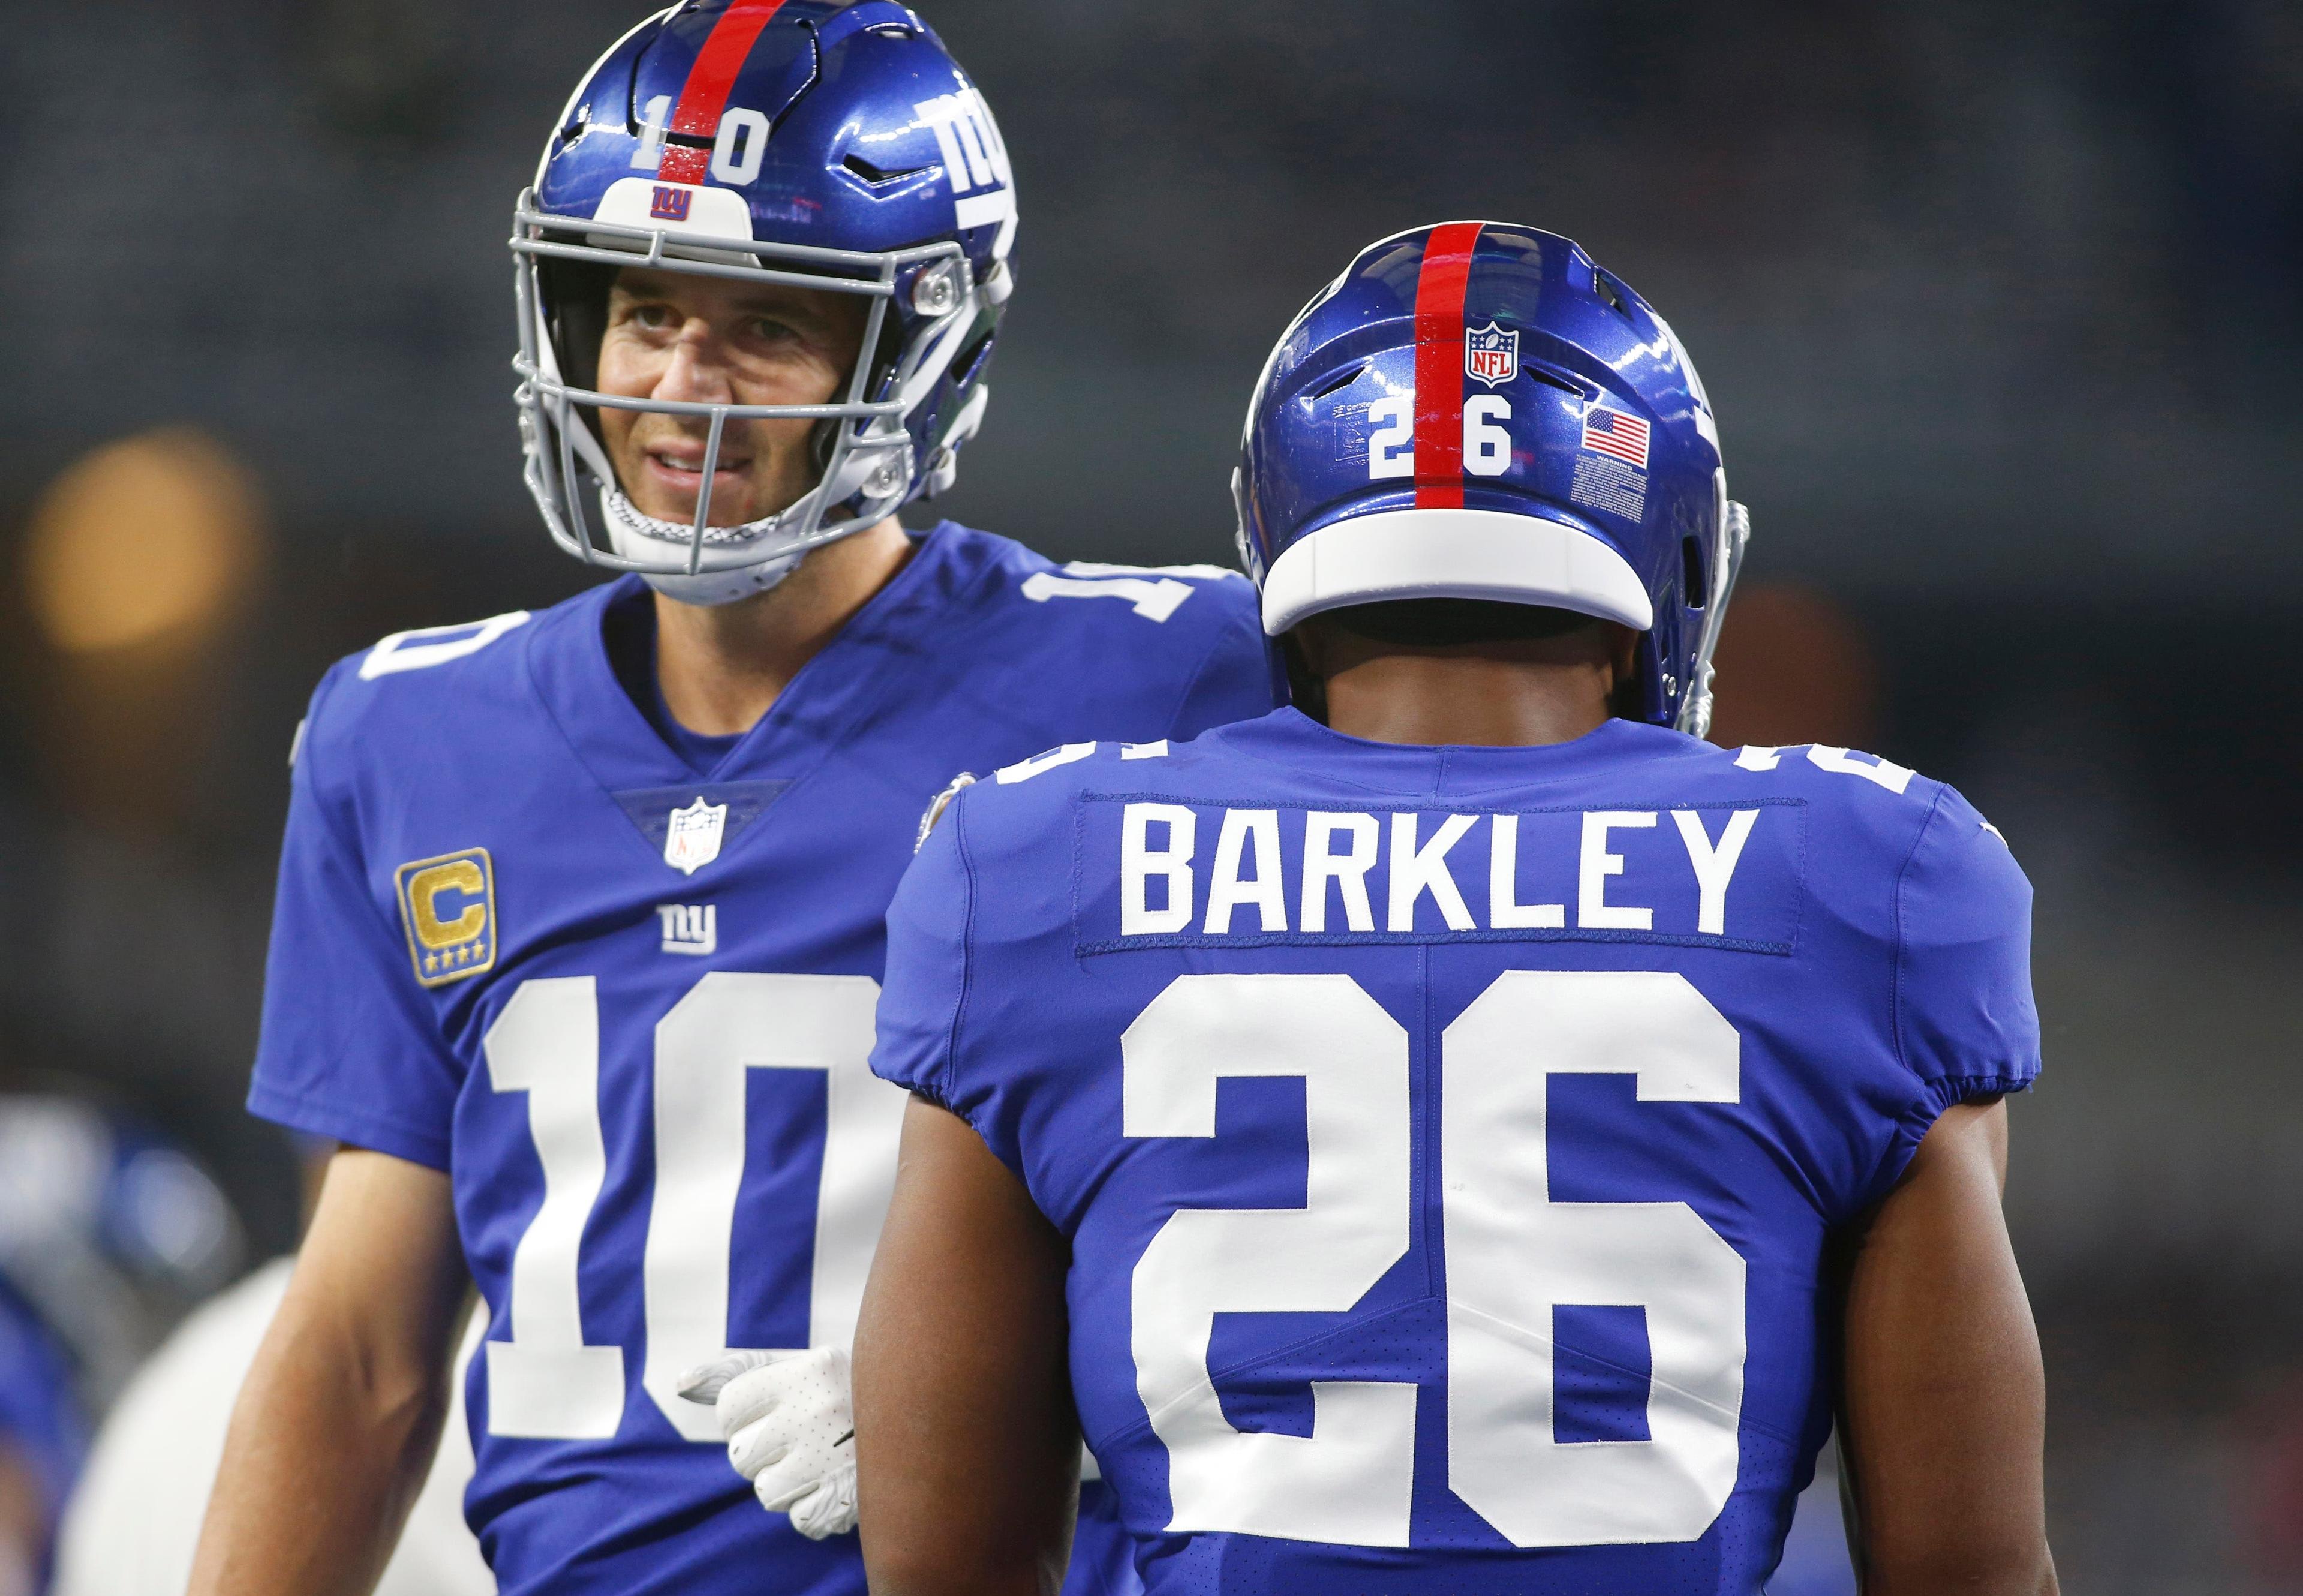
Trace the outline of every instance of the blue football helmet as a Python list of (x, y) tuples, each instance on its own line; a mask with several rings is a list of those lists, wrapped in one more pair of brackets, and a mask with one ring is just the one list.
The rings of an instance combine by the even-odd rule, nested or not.
[[(662, 591), (691, 603), (723, 603), (774, 585), (810, 548), (873, 525), (912, 499), (951, 485), (960, 447), (979, 427), (990, 393), (983, 379), (1012, 278), (1017, 211), (1008, 157), (989, 106), (931, 30), (893, 0), (685, 0), (627, 33), (585, 77), (549, 139), (533, 187), (519, 197), (513, 235), (520, 345), (516, 365), (527, 484), (556, 542), (588, 562), (643, 574)], [(608, 288), (619, 268), (636, 264), (723, 279), (785, 283), (866, 296), (872, 301), (860, 355), (843, 400), (822, 406), (687, 404), (604, 395), (595, 386)], [(618, 483), (590, 414), (602, 405), (708, 418), (703, 492), (692, 524), (663, 521), (637, 511)], [(729, 421), (812, 420), (821, 475), (814, 490), (778, 515), (740, 526), (710, 526), (710, 483)], [(584, 510), (587, 486), (595, 486), (603, 526), (595, 530)]]
[(1749, 514), (1727, 500), (1717, 428), (1704, 388), (1677, 337), (1647, 303), (1567, 239), (1525, 226), (1467, 221), (1405, 232), (1368, 248), (1296, 318), (1270, 357), (1251, 406), (1236, 485), (1241, 559), (1261, 592), (1264, 627), (1272, 638), (1323, 610), (1391, 600), (1450, 596), (1559, 608), (1614, 621), (1641, 633), (1641, 718), (1703, 736), (1710, 722), (1712, 654), (1749, 536)]

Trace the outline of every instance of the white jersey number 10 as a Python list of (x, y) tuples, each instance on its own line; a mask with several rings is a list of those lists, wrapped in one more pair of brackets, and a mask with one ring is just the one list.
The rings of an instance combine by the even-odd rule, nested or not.
[[(642, 1266), (646, 1355), (641, 1382), (665, 1419), (688, 1440), (720, 1440), (714, 1411), (679, 1398), (675, 1384), (684, 1370), (729, 1352), (729, 1280), (734, 1217), (748, 1143), (747, 1121), (747, 1072), (756, 1068), (820, 1071), (826, 1077), (827, 1114), (813, 1261), (809, 1346), (850, 1344), (872, 1254), (890, 1201), (906, 1094), (868, 1072), (878, 984), (866, 977), (714, 972), (704, 976), (656, 1025), (654, 1086), (655, 1183)], [(490, 1081), (497, 1093), (527, 1093), (529, 1127), (544, 1173), (544, 1199), (514, 1250), (509, 1293), (510, 1340), (486, 1342), (489, 1432), (499, 1436), (606, 1440), (618, 1431), (626, 1400), (622, 1349), (585, 1341), (579, 1305), (578, 1257), (582, 1234), (606, 1178), (600, 1112), (597, 998), (592, 977), (532, 979), (519, 987), (484, 1039)]]

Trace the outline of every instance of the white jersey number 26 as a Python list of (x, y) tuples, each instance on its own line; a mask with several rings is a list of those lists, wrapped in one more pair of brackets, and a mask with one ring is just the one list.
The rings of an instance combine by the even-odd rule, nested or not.
[[(823, 1072), (828, 1110), (813, 1263), (809, 1346), (849, 1345), (872, 1254), (890, 1201), (906, 1094), (868, 1072), (878, 984), (866, 977), (714, 972), (704, 976), (656, 1025), (654, 1084), (655, 1180), (642, 1267), (647, 1352), (641, 1381), (664, 1418), (688, 1440), (721, 1440), (714, 1410), (678, 1396), (680, 1373), (727, 1352), (732, 1229), (747, 1144), (747, 1072), (757, 1068)], [(544, 1202), (514, 1249), (509, 1294), (510, 1340), (486, 1342), (489, 1432), (510, 1437), (599, 1440), (615, 1435), (626, 1402), (622, 1349), (585, 1340), (578, 1288), (579, 1243), (607, 1174), (598, 1100), (598, 1000), (590, 976), (526, 981), (489, 1029), (484, 1045), (493, 1089), (527, 1094), (529, 1128), (544, 1174)]]
[[(1739, 1102), (1739, 1037), (1725, 1018), (1683, 978), (1673, 973), (1506, 972), (1443, 1033), (1440, 1178), (1447, 1258), (1448, 1488), (1516, 1547), (1691, 1541), (1708, 1530), (1737, 1479), (1745, 1351), (1745, 1262), (1684, 1203), (1565, 1203), (1550, 1198), (1547, 1119), (1549, 1077), (1574, 1073), (1633, 1074), (1641, 1102)], [(1409, 1545), (1417, 1387), (1390, 1381), (1314, 1381), (1312, 1433), (1240, 1432), (1224, 1416), (1207, 1362), (1217, 1313), (1346, 1313), (1408, 1252), (1412, 1217), (1408, 1035), (1364, 989), (1345, 975), (1185, 975), (1153, 1001), (1124, 1034), (1124, 1133), (1132, 1137), (1214, 1136), (1218, 1077), (1267, 1075), (1303, 1080), (1309, 1156), (1304, 1206), (1286, 1209), (1180, 1208), (1154, 1237), (1133, 1274), (1133, 1347), (1138, 1393), (1170, 1460), (1171, 1528), (1393, 1548)], [(1563, 1443), (1554, 1439), (1553, 1309), (1559, 1305), (1643, 1305), (1652, 1351), (1648, 1440)]]

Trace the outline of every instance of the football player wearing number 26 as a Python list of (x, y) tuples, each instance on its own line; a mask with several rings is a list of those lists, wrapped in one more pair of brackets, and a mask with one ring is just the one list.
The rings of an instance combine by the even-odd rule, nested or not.
[(855, 1361), (864, 1550), (875, 1593), (1025, 1592), (1060, 1560), (1080, 1433), (1115, 1488), (1147, 1590), (1162, 1592), (1755, 1596), (1837, 1409), (1869, 1593), (2052, 1592), (2043, 1522), (2041, 1360), (2000, 1212), (2007, 1094), (2029, 1086), (2040, 1066), (2028, 967), (2029, 889), (1999, 835), (1950, 788), (1846, 748), (1710, 747), (1710, 660), (1750, 526), (1726, 493), (1709, 401), (1672, 329), (1571, 241), (1522, 226), (1460, 223), (1401, 234), (1365, 250), (1288, 330), (1253, 401), (1239, 483), (1242, 551), (1291, 674), (1294, 705), (1146, 759), (1101, 746), (1023, 782), (964, 792), (929, 840), (893, 905), (874, 1068), (912, 1090), (897, 1192), (867, 1292)]
[[(868, 1070), (886, 908), (930, 802), (962, 770), (988, 771), (1084, 737), (1160, 742), (1270, 709), (1273, 693), (1249, 583), (1219, 570), (1057, 567), (1008, 541), (948, 523), (907, 532), (897, 512), (948, 485), (984, 412), (986, 364), (1015, 280), (1016, 187), (990, 107), (920, 18), (890, 0), (686, 0), (617, 41), (566, 104), (514, 226), (526, 477), (553, 538), (614, 578), (554, 609), (392, 637), (328, 673), (299, 740), (252, 1109), (341, 1143), (290, 1291), (241, 1398), (191, 1586), (201, 1596), (315, 1596), (368, 1591), (434, 1445), (468, 1275), (487, 1322), (468, 1388), (477, 1466), (466, 1508), (505, 1596), (860, 1592), (846, 1355), (893, 1174), (905, 1094)], [(1100, 1589), (1098, 1500), (1089, 1490), (1075, 1589)]]

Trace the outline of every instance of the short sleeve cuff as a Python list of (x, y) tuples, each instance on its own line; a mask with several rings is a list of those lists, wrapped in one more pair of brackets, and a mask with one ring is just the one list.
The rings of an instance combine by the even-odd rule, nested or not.
[(1921, 1142), (1950, 1106), (1985, 1098), (2009, 1095), (2029, 1091), (2039, 1073), (2036, 1066), (2029, 1069), (2013, 1073), (1942, 1077), (1925, 1083), (1922, 1097), (1896, 1120), (1894, 1137), (1881, 1161), (1873, 1186), (1862, 1205), (1867, 1207), (1884, 1199), (1902, 1179)]
[(451, 1139), (436, 1131), (377, 1114), (347, 1110), (340, 1105), (316, 1102), (269, 1085), (260, 1080), (252, 1085), (247, 1105), (251, 1114), (295, 1131), (384, 1153), (444, 1173), (451, 1170)]
[(942, 1054), (923, 1055), (907, 1052), (898, 1058), (891, 1050), (884, 1047), (874, 1052), (868, 1062), (873, 1073), (890, 1084), (943, 1108), (957, 1111), (953, 1106), (948, 1067)]

